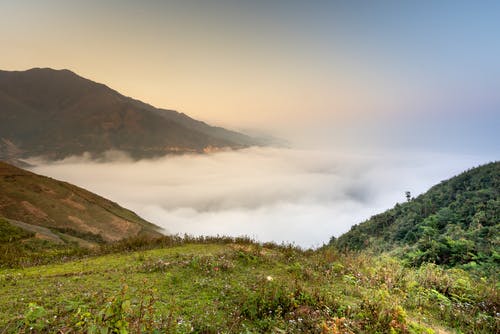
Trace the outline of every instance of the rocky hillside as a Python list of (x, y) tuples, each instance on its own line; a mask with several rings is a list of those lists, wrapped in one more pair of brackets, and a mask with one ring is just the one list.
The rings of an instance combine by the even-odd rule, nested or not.
[(121, 207), (117, 204), (74, 185), (32, 173), (2, 162), (0, 162), (0, 217), (4, 217), (3, 222), (5, 229), (10, 229), (14, 232), (21, 229), (36, 237), (58, 243), (68, 241), (75, 241), (85, 246), (90, 242), (108, 242), (141, 235), (148, 236), (160, 236), (159, 229), (141, 218), (134, 213)]

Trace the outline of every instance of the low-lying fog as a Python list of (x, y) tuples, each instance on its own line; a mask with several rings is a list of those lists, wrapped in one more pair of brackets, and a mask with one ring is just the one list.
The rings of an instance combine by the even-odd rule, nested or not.
[(267, 148), (252, 148), (243, 150), (204, 155), (169, 156), (159, 159), (133, 162), (121, 153), (111, 153), (105, 162), (91, 161), (87, 156), (70, 158), (54, 163), (43, 163), (33, 168), (34, 172), (70, 182), (106, 197), (134, 211), (145, 219), (162, 227), (168, 233), (186, 233), (194, 235), (245, 235), (261, 241), (289, 242), (304, 247), (316, 247), (328, 242), (331, 236), (337, 236), (349, 230), (350, 226), (405, 200), (405, 191), (410, 191), (414, 195), (426, 191), (429, 187), (462, 171), (486, 162), (479, 157), (417, 153), (386, 152), (382, 154), (345, 154), (321, 151)]

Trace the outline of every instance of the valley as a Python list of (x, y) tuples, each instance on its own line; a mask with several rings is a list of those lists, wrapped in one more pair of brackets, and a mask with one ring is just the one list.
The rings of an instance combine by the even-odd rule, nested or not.
[[(91, 333), (239, 333), (243, 332), (332, 333), (493, 333), (499, 330), (498, 249), (498, 195), (499, 163), (492, 163), (465, 172), (432, 188), (429, 192), (402, 204), (355, 227), (348, 233), (315, 250), (283, 244), (257, 242), (246, 237), (210, 237), (138, 235), (111, 242), (103, 235), (100, 240), (80, 232), (74, 240), (69, 239), (72, 234), (53, 226), (41, 227), (7, 219), (0, 220), (0, 291), (3, 297), (0, 302), (0, 326), (4, 333), (84, 332)], [(392, 214), (393, 210), (407, 215), (421, 202), (430, 196), (441, 198), (445, 202), (431, 201), (433, 209), (427, 213), (430, 217), (449, 205), (461, 223), (473, 227), (471, 218), (462, 214), (467, 211), (471, 217), (489, 217), (481, 226), (494, 230), (479, 242), (472, 231), (457, 234), (451, 220), (444, 227), (455, 232), (439, 242), (477, 245), (477, 254), (468, 249), (440, 249), (459, 261), (438, 263), (444, 253), (439, 253), (437, 258), (420, 255), (418, 263), (413, 260), (415, 256), (407, 247), (429, 253), (421, 242), (400, 241), (393, 245), (365, 237), (360, 245), (358, 233), (369, 229), (384, 216), (396, 217), (395, 222), (376, 227), (371, 235), (388, 240), (404, 219)], [(455, 209), (450, 202), (462, 198), (455, 188), (473, 194), (483, 194), (482, 202), (473, 201), (468, 211), (463, 204)], [(45, 178), (3, 164), (3, 178), (14, 175), (45, 180)], [(87, 240), (91, 246), (82, 245), (76, 238)]]

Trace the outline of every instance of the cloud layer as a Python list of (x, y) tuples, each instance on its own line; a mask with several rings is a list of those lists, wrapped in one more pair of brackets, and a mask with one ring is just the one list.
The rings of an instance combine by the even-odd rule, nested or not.
[(205, 155), (170, 156), (154, 160), (132, 161), (122, 154), (111, 153), (105, 161), (92, 161), (86, 156), (74, 157), (53, 163), (39, 163), (34, 172), (70, 182), (95, 192), (133, 210), (144, 218), (164, 228), (167, 233), (187, 233), (195, 235), (246, 235), (261, 241), (289, 242), (304, 247), (315, 247), (327, 242), (331, 236), (337, 236), (345, 232), (353, 225), (404, 200), (404, 192), (408, 190), (415, 194), (421, 193), (437, 182), (450, 177), (466, 169), (487, 161), (479, 157), (449, 156), (419, 153), (386, 152), (377, 154), (345, 154), (336, 152), (265, 148), (252, 148), (244, 150)]

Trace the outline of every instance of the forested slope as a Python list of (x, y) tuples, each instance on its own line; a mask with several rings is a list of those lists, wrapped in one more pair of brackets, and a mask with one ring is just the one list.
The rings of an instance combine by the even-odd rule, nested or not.
[(500, 181), (500, 162), (493, 162), (467, 171), (435, 186), (425, 193), (385, 212), (374, 216), (361, 224), (353, 226), (351, 230), (337, 239), (333, 239), (330, 243), (341, 249), (358, 250), (367, 249), (377, 252), (391, 251), (413, 265), (429, 262), (449, 266), (459, 266), (465, 268), (481, 266), (488, 269), (495, 269), (500, 264), (500, 203), (499, 199)]

